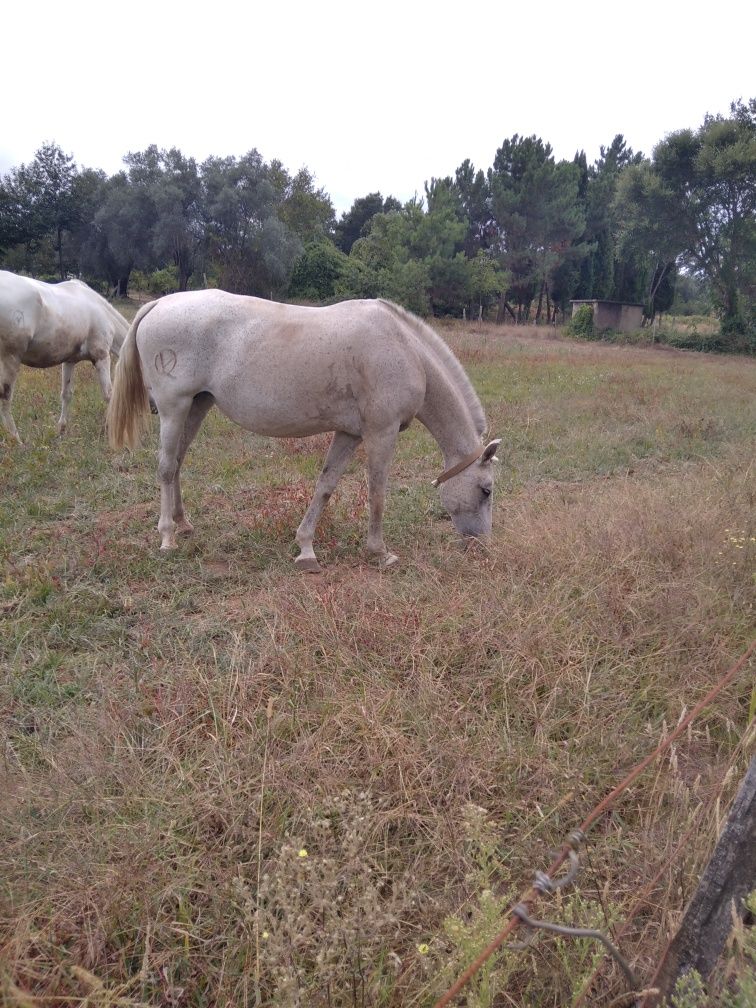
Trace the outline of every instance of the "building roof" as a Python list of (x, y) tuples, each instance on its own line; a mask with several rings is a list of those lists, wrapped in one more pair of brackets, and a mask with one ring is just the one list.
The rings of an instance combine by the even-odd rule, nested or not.
[(642, 308), (645, 307), (643, 303), (615, 301), (606, 299), (592, 298), (588, 299), (571, 299), (570, 304), (597, 304), (616, 305), (638, 307)]

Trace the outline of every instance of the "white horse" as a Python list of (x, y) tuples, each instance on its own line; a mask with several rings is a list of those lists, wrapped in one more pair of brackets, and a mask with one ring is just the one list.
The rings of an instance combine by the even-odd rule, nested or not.
[(0, 270), (0, 414), (10, 436), (22, 443), (11, 413), (13, 391), (21, 364), (41, 369), (62, 364), (61, 412), (57, 427), (59, 435), (66, 430), (73, 387), (73, 367), (80, 361), (89, 360), (96, 368), (103, 396), (108, 402), (111, 394), (110, 352), (117, 356), (129, 328), (127, 320), (103, 298), (81, 281), (73, 280), (51, 284)]
[(421, 320), (388, 301), (350, 301), (323, 308), (298, 307), (214, 290), (173, 294), (143, 307), (134, 320), (119, 358), (107, 417), (111, 447), (138, 446), (149, 412), (148, 387), (160, 416), (159, 477), (162, 497), (158, 529), (163, 550), (176, 548), (176, 536), (193, 531), (183, 508), (178, 474), (187, 450), (212, 405), (245, 429), (267, 436), (302, 437), (333, 430), (334, 434), (312, 500), (295, 536), (300, 552), (295, 562), (304, 571), (319, 571), (312, 543), (317, 521), (360, 441), (365, 445), (369, 478), (369, 517), (367, 549), (384, 568), (397, 561), (384, 544), (382, 526), (386, 485), (397, 438), (415, 416), (427, 427), (441, 448), (446, 468), (434, 482), (458, 532), (470, 536), (489, 535), (492, 521), (493, 462), (499, 439), (482, 445), (486, 422), (482, 407), (464, 370), (447, 345)]

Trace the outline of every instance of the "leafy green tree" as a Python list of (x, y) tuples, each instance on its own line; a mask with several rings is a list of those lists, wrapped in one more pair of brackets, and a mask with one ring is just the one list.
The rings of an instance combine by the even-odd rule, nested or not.
[(0, 177), (0, 262), (8, 250), (21, 244), (25, 239), (27, 233), (21, 209), (23, 204), (19, 201), (17, 189), (14, 185), (14, 168), (6, 176)]
[(355, 242), (366, 234), (371, 220), (378, 214), (384, 214), (402, 210), (401, 204), (391, 196), (384, 199), (379, 191), (354, 200), (351, 209), (344, 214), (336, 227), (335, 240), (336, 244), (345, 254), (349, 254)]
[(672, 313), (678, 315), (705, 315), (711, 313), (712, 305), (709, 287), (707, 282), (694, 274), (683, 272), (679, 272), (676, 278), (674, 299), (671, 309)]
[(709, 281), (722, 321), (723, 334), (733, 337), (749, 333), (756, 335), (756, 98), (747, 103), (733, 102), (729, 118), (707, 116), (698, 131), (682, 130), (670, 135), (654, 149), (653, 167), (676, 215), (681, 237), (681, 263)]
[(278, 216), (288, 229), (304, 243), (318, 242), (323, 238), (333, 239), (335, 227), (335, 213), (331, 199), (322, 188), (316, 188), (313, 178), (308, 169), (303, 167), (295, 176), (290, 176), (278, 161), (271, 163), (270, 173), (275, 176), (279, 202)]
[(202, 166), (206, 221), (206, 237), (208, 253), (217, 265), (220, 287), (233, 292), (270, 297), (286, 290), (295, 264), (302, 252), (302, 243), (277, 213), (281, 200), (277, 164), (271, 170), (255, 149), (240, 158), (210, 158)]
[(469, 263), (463, 251), (463, 243), (468, 230), (463, 208), (453, 183), (450, 179), (432, 180), (425, 186), (427, 210), (416, 215), (414, 228), (410, 234), (410, 247), (413, 258), (417, 258), (424, 262), (427, 268), (429, 284), (427, 295), (432, 315), (454, 314), (461, 315), (463, 306), (470, 301), (470, 272)]
[[(616, 288), (621, 296), (617, 300), (634, 300), (644, 303), (646, 318), (653, 318), (657, 311), (665, 311), (671, 303), (676, 272), (675, 264), (683, 239), (679, 220), (669, 193), (648, 160), (629, 165), (618, 180), (612, 206), (613, 213), (616, 220), (615, 237), (617, 255)], [(628, 271), (632, 279), (632, 288), (623, 290), (623, 268)]]
[(645, 255), (650, 283), (649, 295), (652, 300), (676, 265), (708, 282), (721, 319), (723, 335), (735, 345), (739, 337), (756, 332), (756, 101), (732, 103), (730, 118), (707, 116), (697, 131), (687, 129), (671, 133), (655, 147), (652, 162), (635, 165), (622, 175), (615, 202), (621, 244), (638, 258)]
[(467, 230), (464, 240), (464, 250), (467, 257), (473, 259), (479, 251), (489, 248), (492, 240), (497, 233), (491, 216), (490, 191), (485, 173), (480, 169), (476, 171), (472, 163), (467, 158), (456, 170), (453, 184), (453, 188), (457, 195), (467, 226)]
[(3, 183), (0, 204), (0, 245), (24, 244), (27, 257), (25, 264), (31, 271), (35, 268), (34, 256), (47, 240), (55, 256), (55, 265), (60, 279), (64, 279), (73, 264), (68, 263), (64, 249), (66, 234), (78, 219), (75, 195), (76, 166), (71, 155), (65, 154), (57, 144), (49, 142), (41, 146), (30, 163), (10, 170)]
[(595, 274), (600, 286), (600, 292), (594, 292), (594, 296), (614, 300), (635, 302), (643, 301), (646, 269), (642, 257), (638, 258), (632, 246), (619, 246), (616, 239), (619, 224), (614, 199), (618, 184), (628, 170), (643, 164), (645, 160), (641, 152), (636, 153), (628, 147), (622, 134), (616, 134), (608, 148), (600, 147), (600, 157), (595, 163), (589, 186), (589, 213), (593, 230), (588, 239), (596, 241), (596, 257)]
[(475, 256), (468, 260), (469, 288), (469, 295), (470, 305), (473, 312), (477, 309), (478, 314), (482, 316), (484, 307), (494, 299), (498, 299), (507, 290), (511, 283), (511, 275), (503, 271), (496, 257), (483, 250), (479, 250)]
[(422, 208), (410, 202), (403, 210), (377, 214), (372, 217), (369, 232), (354, 243), (349, 258), (361, 265), (356, 272), (345, 275), (345, 279), (353, 278), (361, 285), (361, 292), (355, 289), (354, 296), (391, 296), (394, 289), (393, 279), (410, 260), (410, 235), (412, 228), (412, 218), (422, 214)]
[(503, 269), (511, 274), (510, 288), (502, 295), (499, 314), (500, 321), (505, 310), (515, 315), (508, 303), (511, 299), (517, 306), (516, 321), (529, 317), (531, 305), (535, 297), (539, 298), (537, 313), (539, 318), (544, 298), (567, 257), (583, 254), (576, 244), (585, 231), (585, 216), (577, 198), (580, 175), (577, 164), (566, 162), (555, 163), (550, 145), (535, 136), (521, 138), (515, 135), (498, 149), (487, 181), (491, 192), (491, 215), (496, 227), (496, 238), (493, 244)]
[(318, 302), (328, 301), (335, 297), (338, 283), (346, 273), (348, 258), (325, 236), (310, 242), (306, 245), (302, 254), (295, 264), (289, 286), (287, 297), (299, 300)]
[(365, 234), (355, 242), (348, 260), (349, 264), (337, 286), (337, 292), (343, 296), (385, 296), (420, 314), (459, 314), (476, 299), (478, 304), (501, 286), (501, 276), (491, 257), (483, 254), (470, 259), (465, 255), (464, 244), (469, 225), (453, 179), (431, 179), (425, 188), (426, 198), (424, 202), (416, 198), (407, 202), (401, 209), (374, 215)]
[(151, 227), (154, 222), (154, 207), (144, 187), (133, 183), (126, 172), (121, 171), (104, 182), (99, 195), (99, 203), (81, 250), (81, 264), (85, 272), (106, 278), (116, 297), (127, 297), (129, 277), (134, 268), (152, 269), (155, 261), (150, 242)]
[(345, 256), (344, 269), (334, 283), (334, 295), (337, 300), (345, 300), (355, 298), (374, 298), (382, 295), (387, 296), (386, 292), (382, 290), (379, 275), (371, 266), (356, 255)]
[(414, 259), (409, 259), (402, 268), (393, 272), (389, 279), (389, 284), (385, 292), (385, 296), (402, 305), (417, 315), (426, 316), (431, 313), (431, 308), (429, 292), (433, 286), (433, 281), (427, 261)]
[(609, 146), (600, 148), (600, 156), (591, 167), (587, 165), (584, 152), (578, 152), (574, 162), (579, 172), (578, 199), (583, 208), (586, 222), (584, 231), (579, 241), (584, 246), (585, 254), (579, 263), (572, 296), (579, 299), (594, 298), (614, 300), (643, 301), (645, 285), (648, 271), (643, 256), (639, 258), (630, 245), (618, 246), (617, 231), (622, 222), (616, 213), (614, 201), (619, 180), (629, 167), (643, 162), (643, 155), (632, 151), (627, 145), (622, 134), (616, 134)]
[(373, 215), (367, 233), (356, 241), (348, 258), (348, 266), (337, 286), (337, 294), (342, 297), (387, 297), (420, 314), (428, 314), (430, 308), (428, 294), (430, 279), (427, 265), (419, 254), (416, 247), (413, 255), (413, 238), (424, 216), (420, 201), (412, 200), (403, 208)]
[[(74, 178), (74, 199), (76, 210), (76, 218), (71, 227), (69, 239), (70, 258), (79, 273), (85, 272), (84, 261), (84, 250), (91, 237), (95, 216), (103, 199), (108, 177), (104, 171), (84, 167)], [(95, 283), (104, 278), (98, 274), (92, 274), (87, 277)]]
[(169, 262), (175, 266), (179, 290), (186, 290), (190, 279), (195, 271), (203, 243), (204, 233), (202, 222), (202, 187), (196, 163), (192, 158), (187, 158), (176, 148), (160, 150), (152, 144), (146, 151), (127, 154), (124, 160), (128, 168), (129, 184), (138, 191), (137, 200), (143, 208), (151, 208), (151, 220), (148, 226), (148, 241), (139, 258), (138, 264), (141, 269), (163, 268)]

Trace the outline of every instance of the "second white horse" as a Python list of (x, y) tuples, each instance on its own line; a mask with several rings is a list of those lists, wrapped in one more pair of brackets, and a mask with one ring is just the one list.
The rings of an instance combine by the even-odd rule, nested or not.
[(21, 439), (11, 413), (13, 390), (21, 365), (40, 368), (62, 365), (61, 410), (58, 426), (60, 435), (66, 430), (73, 387), (73, 368), (80, 361), (90, 361), (96, 368), (104, 400), (109, 401), (111, 390), (110, 353), (118, 354), (129, 328), (127, 320), (103, 298), (81, 281), (73, 280), (52, 284), (0, 270), (0, 416), (9, 434), (21, 444)]

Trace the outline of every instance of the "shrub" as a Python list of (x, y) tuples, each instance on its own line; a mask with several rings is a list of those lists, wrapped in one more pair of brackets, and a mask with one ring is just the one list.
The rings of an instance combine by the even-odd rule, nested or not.
[(392, 986), (394, 973), (402, 961), (393, 946), (405, 951), (399, 942), (401, 920), (408, 915), (415, 902), (410, 876), (393, 877), (386, 859), (384, 809), (380, 802), (365, 792), (344, 791), (304, 810), (300, 823), (301, 832), (282, 841), (267, 863), (258, 893), (239, 876), (233, 880), (240, 928), (249, 945), (259, 947), (260, 994), (264, 993), (265, 1003), (295, 1008), (313, 1003), (363, 1006), (377, 1004)]
[(596, 338), (596, 333), (594, 327), (594, 314), (592, 305), (587, 304), (583, 304), (576, 309), (566, 327), (568, 333), (579, 338), (590, 339)]
[(175, 265), (171, 264), (161, 269), (155, 271), (147, 277), (147, 287), (150, 293), (157, 295), (162, 295), (177, 291), (179, 286), (178, 271)]
[(295, 264), (288, 290), (288, 298), (317, 302), (322, 302), (334, 298), (336, 285), (346, 269), (347, 257), (328, 240), (321, 239), (308, 244)]

